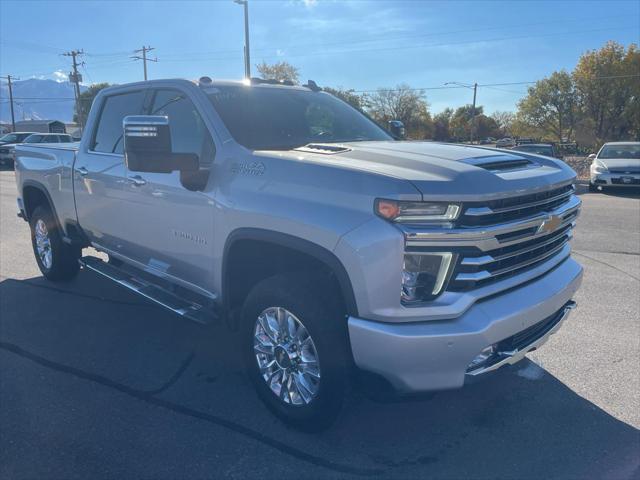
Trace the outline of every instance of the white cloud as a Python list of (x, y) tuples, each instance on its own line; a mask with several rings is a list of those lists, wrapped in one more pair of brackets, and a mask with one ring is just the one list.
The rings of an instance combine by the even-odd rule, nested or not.
[(302, 4), (303, 5), (307, 8), (312, 8), (318, 5), (318, 0), (290, 0), (288, 5), (298, 5)]
[(57, 70), (53, 72), (52, 76), (55, 81), (59, 83), (63, 82), (68, 80), (68, 77), (66, 73), (61, 70)]
[(276, 51), (276, 55), (279, 57), (281, 57), (285, 55), (285, 51), (281, 49), (277, 49)]

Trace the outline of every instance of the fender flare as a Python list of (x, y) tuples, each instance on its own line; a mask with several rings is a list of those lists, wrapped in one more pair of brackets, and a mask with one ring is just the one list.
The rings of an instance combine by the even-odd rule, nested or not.
[(28, 222), (30, 221), (29, 217), (29, 213), (26, 205), (24, 192), (26, 188), (34, 188), (40, 191), (45, 197), (53, 214), (55, 220), (59, 227), (62, 228), (59, 218), (57, 214), (56, 209), (49, 192), (45, 186), (45, 185), (40, 182), (33, 180), (27, 179), (22, 184), (21, 193), (24, 210), (24, 219)]
[(337, 279), (345, 304), (348, 315), (358, 317), (358, 311), (352, 284), (347, 272), (342, 263), (333, 252), (315, 243), (287, 234), (270, 230), (255, 228), (237, 228), (228, 236), (223, 250), (222, 271), (222, 285), (223, 303), (226, 311), (230, 301), (230, 296), (226, 287), (230, 274), (228, 262), (229, 252), (235, 243), (242, 240), (262, 241), (291, 249), (310, 256), (327, 266)]

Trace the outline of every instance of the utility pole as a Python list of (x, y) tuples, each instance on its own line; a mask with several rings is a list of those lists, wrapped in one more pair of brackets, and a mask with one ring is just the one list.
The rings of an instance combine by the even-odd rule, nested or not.
[(473, 102), (471, 122), (471, 143), (473, 143), (475, 135), (475, 129), (476, 121), (475, 123), (476, 111), (476, 106), (477, 86), (478, 86), (477, 82), (475, 82), (473, 88), (474, 93), (473, 96)]
[(1, 78), (6, 78), (6, 79), (8, 83), (8, 87), (10, 103), (11, 116), (12, 126), (12, 131), (16, 132), (15, 131), (15, 122), (14, 107), (14, 103), (12, 91), (12, 79), (19, 80), (19, 78), (13, 77), (10, 75), (5, 76), (7, 77), (0, 77)]
[(134, 53), (142, 53), (142, 56), (136, 55), (131, 57), (132, 59), (137, 60), (143, 60), (144, 79), (146, 82), (148, 78), (147, 73), (147, 61), (158, 62), (157, 58), (151, 59), (147, 57), (147, 53), (155, 49), (150, 46), (143, 46), (142, 48), (134, 51)]
[(82, 80), (82, 75), (78, 71), (78, 66), (84, 65), (84, 62), (78, 63), (77, 58), (85, 53), (83, 50), (73, 50), (62, 54), (62, 55), (72, 57), (72, 65), (73, 71), (69, 75), (69, 81), (75, 85), (75, 96), (76, 110), (81, 132), (84, 130), (84, 121), (82, 107), (80, 104), (80, 83)]
[(245, 69), (245, 78), (247, 79), (251, 78), (250, 55), (249, 27), (249, 21), (248, 0), (234, 0), (235, 4), (243, 5), (244, 9), (244, 19), (245, 41), (244, 51)]
[(476, 106), (476, 101), (478, 85), (476, 81), (473, 85), (457, 82), (447, 82), (443, 85), (456, 85), (460, 87), (468, 88), (469, 89), (473, 89), (473, 100), (471, 116), (470, 121), (470, 142), (472, 143), (474, 139), (475, 135), (475, 128)]

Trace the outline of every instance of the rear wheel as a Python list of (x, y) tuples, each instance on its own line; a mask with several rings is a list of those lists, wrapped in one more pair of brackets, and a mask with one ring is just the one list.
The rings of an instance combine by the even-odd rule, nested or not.
[(597, 186), (592, 183), (589, 183), (589, 192), (598, 192), (600, 191)]
[(242, 310), (244, 354), (247, 372), (261, 399), (272, 412), (287, 424), (306, 431), (317, 431), (329, 427), (340, 412), (345, 395), (349, 365), (345, 317), (339, 305), (330, 297), (320, 281), (315, 281), (296, 274), (274, 276), (261, 282), (253, 288), (246, 300)]
[(50, 209), (44, 206), (37, 206), (31, 216), (30, 221), (32, 244), (38, 267), (46, 279), (53, 281), (66, 281), (75, 277), (79, 269), (78, 260), (82, 251), (78, 248), (64, 243), (60, 230)]

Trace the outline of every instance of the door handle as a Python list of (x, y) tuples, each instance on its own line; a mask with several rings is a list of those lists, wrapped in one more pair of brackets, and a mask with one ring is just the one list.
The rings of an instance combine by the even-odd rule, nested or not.
[(78, 172), (81, 176), (85, 176), (88, 175), (89, 172), (86, 167), (82, 166), (83, 167), (76, 168), (76, 172)]
[(131, 182), (133, 186), (140, 187), (138, 186), (143, 186), (147, 183), (145, 179), (138, 175), (133, 176), (129, 177), (129, 181)]

